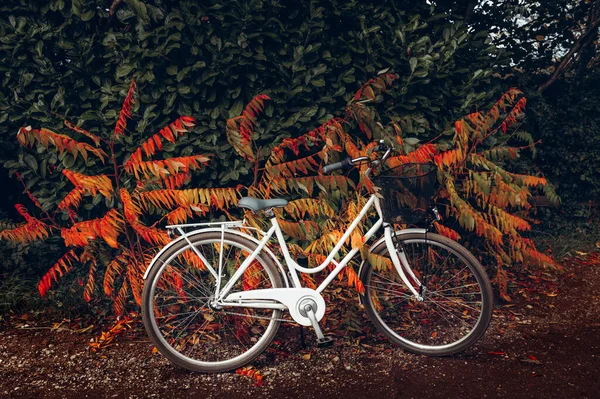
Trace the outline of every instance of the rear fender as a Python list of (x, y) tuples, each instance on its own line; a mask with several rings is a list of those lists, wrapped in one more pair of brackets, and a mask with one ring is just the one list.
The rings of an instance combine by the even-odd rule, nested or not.
[[(153, 258), (145, 272), (143, 278), (146, 280), (151, 270), (155, 267), (160, 267), (157, 261), (162, 254), (181, 241), (186, 239), (184, 236), (180, 236), (161, 249)], [(286, 287), (290, 287), (287, 275), (281, 263), (271, 250), (265, 245), (264, 250), (277, 266), (281, 274)], [(250, 235), (237, 230), (227, 229), (224, 231), (250, 240), (259, 246), (260, 241), (254, 237)], [(211, 228), (194, 231), (186, 235), (189, 239), (195, 235), (206, 232), (223, 232), (222, 228), (217, 227), (215, 228)]]

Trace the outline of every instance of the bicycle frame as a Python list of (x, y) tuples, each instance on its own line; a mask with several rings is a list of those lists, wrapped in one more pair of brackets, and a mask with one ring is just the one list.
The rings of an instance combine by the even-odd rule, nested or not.
[[(401, 279), (418, 301), (422, 299), (406, 275), (405, 270), (419, 288), (420, 282), (412, 271), (403, 253), (397, 255), (392, 236), (392, 226), (384, 223), (379, 198), (373, 194), (350, 225), (344, 235), (341, 237), (323, 263), (313, 268), (306, 268), (299, 265), (290, 255), (285, 239), (276, 217), (271, 217), (271, 228), (266, 232), (262, 232), (264, 236), (254, 251), (247, 257), (224, 287), (219, 287), (222, 273), (222, 256), (220, 256), (218, 268), (216, 271), (192, 245), (192, 247), (210, 272), (218, 280), (215, 295), (216, 302), (223, 306), (252, 307), (279, 309), (286, 309), (280, 304), (262, 301), (258, 302), (254, 301), (232, 303), (226, 299), (232, 288), (239, 280), (258, 255), (267, 245), (270, 239), (275, 235), (284, 257), (285, 263), (287, 267), (292, 287), (286, 289), (303, 288), (299, 278), (298, 272), (312, 274), (321, 272), (331, 264), (336, 266), (315, 291), (320, 294), (347, 265), (360, 249), (360, 247), (351, 249), (340, 262), (334, 260), (341, 248), (368, 212), (374, 206), (380, 219), (363, 235), (362, 242), (366, 243), (380, 227), (384, 227), (384, 238), (392, 261)], [(210, 224), (221, 226), (222, 238), (229, 227), (242, 227), (242, 221)], [(175, 225), (167, 227), (178, 228), (184, 238), (189, 241), (181, 227), (189, 227), (193, 225)], [(271, 295), (264, 300), (274, 300)]]
[[(340, 262), (334, 260), (342, 247), (368, 212), (374, 206), (379, 217), (377, 221), (362, 237), (363, 244), (367, 242), (380, 227), (384, 226), (384, 240), (394, 267), (402, 281), (418, 301), (423, 301), (422, 295), (417, 291), (421, 286), (420, 280), (414, 274), (402, 249), (397, 250), (394, 244), (392, 226), (384, 221), (379, 199), (376, 194), (372, 194), (357, 216), (349, 226), (345, 234), (341, 237), (323, 263), (313, 268), (306, 268), (299, 265), (291, 256), (277, 218), (271, 214), (271, 228), (266, 232), (245, 226), (241, 221), (184, 225), (178, 225), (166, 226), (172, 229), (176, 227), (183, 237), (188, 243), (216, 280), (216, 288), (214, 298), (214, 306), (253, 307), (271, 309), (287, 309), (293, 311), (286, 304), (294, 303), (294, 300), (306, 295), (313, 297), (313, 299), (322, 301), (321, 293), (348, 264), (361, 247), (352, 248)], [(223, 250), (219, 254), (219, 263), (217, 271), (191, 243), (184, 229), (197, 226), (216, 226), (220, 226), (221, 238), (221, 248), (223, 248), (225, 231), (230, 231), (229, 227), (253, 229), (258, 231), (265, 236), (258, 242), (255, 250), (245, 259), (225, 286), (221, 288), (221, 282), (223, 263)], [(292, 286), (287, 288), (274, 288), (244, 291), (235, 295), (228, 295), (234, 286), (263, 249), (268, 250), (267, 244), (274, 234), (282, 251)], [(321, 272), (331, 264), (336, 266), (315, 290), (302, 287), (298, 273), (305, 273), (312, 274)], [(389, 147), (381, 161), (385, 161), (391, 152)], [(324, 315), (324, 308), (319, 309), (319, 319)], [(371, 170), (370, 166), (365, 173), (366, 178), (370, 175)], [(364, 161), (367, 157), (362, 157), (352, 161)], [(196, 230), (188, 234), (196, 233), (202, 230)], [(407, 272), (411, 280), (406, 276)]]

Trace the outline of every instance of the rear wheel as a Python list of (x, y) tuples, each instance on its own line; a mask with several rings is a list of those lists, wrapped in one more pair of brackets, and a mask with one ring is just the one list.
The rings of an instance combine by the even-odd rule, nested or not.
[(431, 233), (409, 233), (398, 235), (398, 242), (416, 279), (408, 278), (423, 298), (423, 302), (416, 300), (410, 290), (404, 285), (392, 263), (385, 242), (373, 249), (374, 262), (363, 265), (360, 277), (366, 289), (361, 299), (369, 317), (376, 327), (393, 342), (414, 353), (436, 356), (449, 355), (463, 350), (474, 344), (485, 332), (491, 319), (493, 307), (493, 296), (489, 279), (482, 266), (470, 252), (459, 244), (445, 237)]
[[(194, 248), (185, 240), (180, 241), (160, 256), (145, 283), (142, 301), (143, 321), (150, 338), (161, 353), (174, 363), (188, 369), (204, 372), (221, 372), (236, 369), (250, 362), (266, 349), (277, 332), (282, 314), (281, 310), (274, 310), (236, 307), (216, 308), (212, 302), (216, 288), (216, 279), (208, 270), (195, 251), (201, 253), (214, 270), (218, 270), (219, 261), (222, 257), (223, 273), (221, 287), (225, 286), (239, 266), (256, 248), (256, 244), (250, 240), (225, 231), (222, 249), (220, 231), (194, 234), (189, 239)], [(282, 287), (281, 279), (276, 266), (264, 252), (259, 254), (244, 274), (233, 287), (231, 292)]]

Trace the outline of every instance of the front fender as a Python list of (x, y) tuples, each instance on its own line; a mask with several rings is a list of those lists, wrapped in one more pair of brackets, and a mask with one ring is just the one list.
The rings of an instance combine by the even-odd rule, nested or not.
[[(399, 230), (395, 231), (395, 236), (399, 236), (412, 233), (419, 233), (424, 234), (428, 231), (426, 229), (416, 228), (410, 228), (408, 229)], [(385, 237), (382, 237), (379, 239), (369, 247), (369, 252), (371, 252), (377, 248), (377, 247), (383, 243), (385, 245), (384, 240), (385, 242)], [(365, 260), (363, 260), (359, 268), (358, 272), (358, 276), (362, 276), (362, 270), (365, 264)], [(359, 296), (360, 303), (362, 303), (362, 298), (363, 297)]]
[[(150, 263), (144, 274), (143, 279), (146, 280), (152, 268), (156, 266), (156, 262), (160, 256), (174, 245), (175, 245), (186, 238), (184, 236), (180, 236), (161, 249), (154, 257)], [(285, 286), (290, 287), (287, 275), (281, 263), (271, 250), (265, 245), (264, 250), (267, 254), (276, 264), (283, 278)], [(260, 241), (254, 237), (250, 235), (237, 230), (227, 229), (225, 231), (250, 240), (259, 246)], [(186, 235), (189, 238), (197, 234), (207, 232), (221, 232), (223, 229), (219, 228), (210, 228), (194, 231)]]

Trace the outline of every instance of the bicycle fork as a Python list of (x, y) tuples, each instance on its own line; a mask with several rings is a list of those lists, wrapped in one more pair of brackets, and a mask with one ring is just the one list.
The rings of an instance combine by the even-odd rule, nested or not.
[[(402, 281), (409, 289), (417, 301), (423, 301), (423, 297), (419, 293), (409, 279), (410, 276), (417, 288), (421, 288), (421, 283), (415, 275), (409, 265), (403, 247), (396, 248), (392, 235), (393, 234), (391, 225), (384, 226), (384, 232), (385, 242), (391, 259), (394, 266)], [(409, 278), (406, 274), (405, 271), (409, 274)]]

